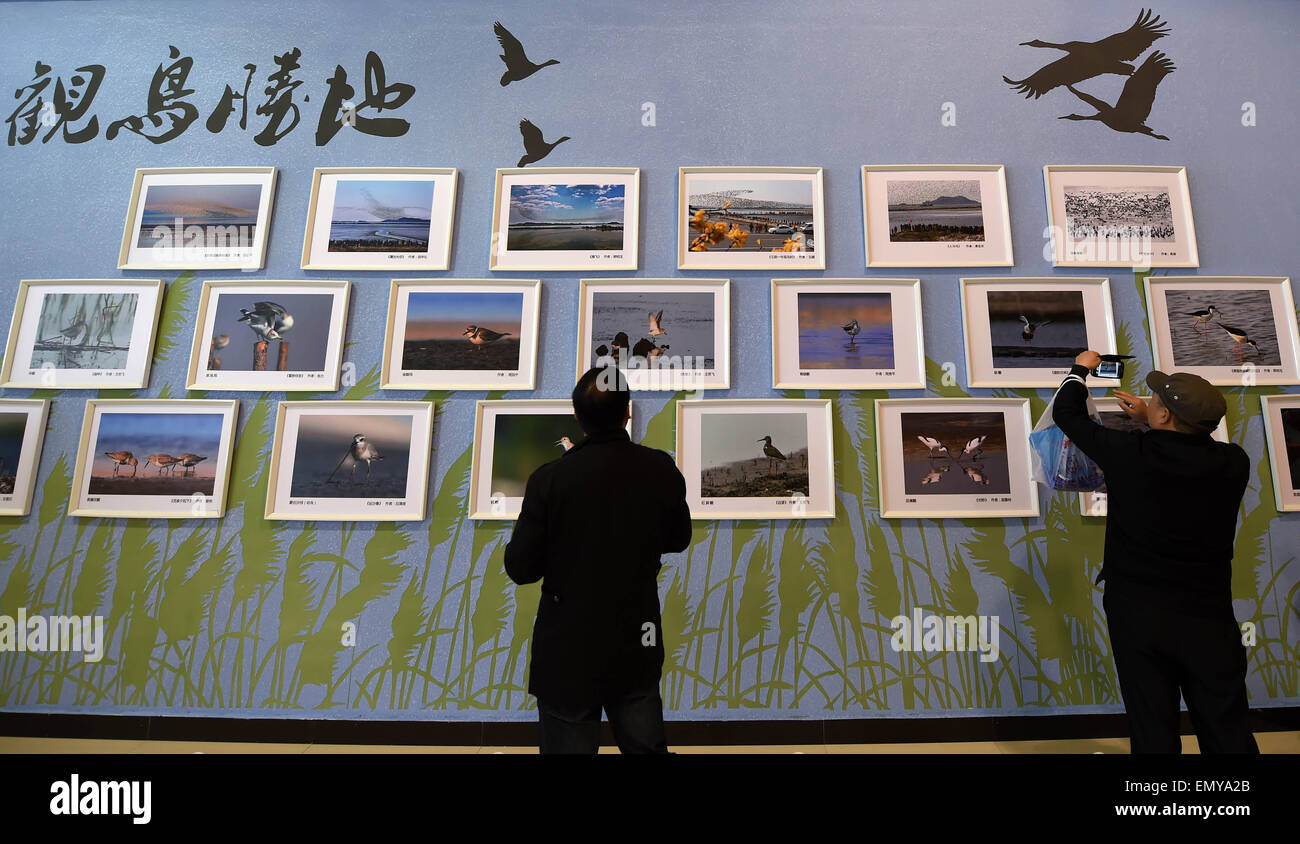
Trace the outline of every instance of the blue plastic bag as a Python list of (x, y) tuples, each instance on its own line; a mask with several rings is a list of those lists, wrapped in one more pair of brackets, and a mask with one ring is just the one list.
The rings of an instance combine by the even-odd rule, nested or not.
[[(1055, 398), (1055, 394), (1029, 437), (1032, 467), (1035, 480), (1054, 490), (1083, 491), (1095, 491), (1104, 484), (1104, 475), (1096, 463), (1073, 444), (1065, 434), (1051, 419)], [(1095, 422), (1100, 420), (1090, 397), (1088, 401), (1088, 409)]]

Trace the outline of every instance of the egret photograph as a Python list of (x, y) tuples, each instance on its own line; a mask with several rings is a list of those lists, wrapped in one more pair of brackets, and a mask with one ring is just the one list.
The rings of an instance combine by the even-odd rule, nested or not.
[(366, 179), (339, 179), (335, 184), (334, 199), (328, 237), (328, 252), (424, 253), (428, 251), (431, 237), (435, 183), (428, 180)]
[(213, 496), (219, 475), (223, 470), (219, 460), (228, 415), (221, 411), (172, 413), (105, 410), (99, 414), (97, 434), (89, 465), (88, 495), (187, 497), (192, 495)]
[(298, 415), (296, 441), (292, 444), (294, 459), (288, 495), (292, 498), (333, 499), (405, 499), (407, 495), (414, 421), (413, 415), (341, 412), (337, 413), (302, 413)]
[(891, 242), (984, 241), (985, 233), (980, 181), (976, 179), (942, 180), (896, 179), (887, 180), (886, 190), (889, 216), (889, 238)]
[(783, 498), (809, 495), (809, 416), (805, 413), (737, 413), (706, 413), (700, 418), (701, 498)]
[(904, 477), (904, 492), (908, 495), (982, 494), (1005, 495), (1011, 492), (1005, 417), (1001, 412), (902, 412), (900, 416), (902, 465)]
[(988, 290), (986, 294), (993, 366), (997, 368), (1069, 368), (1080, 351), (1089, 348), (1084, 293), (1078, 290)]
[(893, 369), (895, 365), (894, 334), (891, 292), (799, 292), (797, 296), (798, 308), (798, 364), (800, 369), (826, 369), (843, 370), (866, 369)]
[(33, 368), (104, 370), (123, 370), (127, 368), (133, 329), (140, 296), (134, 293), (104, 291), (93, 293), (48, 293), (42, 296), (29, 366)]
[(583, 430), (571, 413), (545, 413), (511, 412), (496, 414), (492, 439), (490, 489), (491, 495), (509, 498), (522, 497), (529, 477), (537, 468), (560, 457), (584, 439)]
[(411, 290), (406, 298), (406, 319), (401, 331), (401, 369), (411, 371), (452, 370), (519, 370), (524, 318), (525, 295), (521, 292), (493, 291), (453, 291)]

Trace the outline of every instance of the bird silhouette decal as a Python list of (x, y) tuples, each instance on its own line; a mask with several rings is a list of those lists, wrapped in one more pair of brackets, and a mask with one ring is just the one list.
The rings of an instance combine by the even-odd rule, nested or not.
[(1162, 52), (1153, 52), (1126, 82), (1117, 103), (1113, 107), (1104, 101), (1075, 89), (1072, 85), (1066, 87), (1079, 98), (1096, 109), (1097, 113), (1090, 115), (1069, 114), (1058, 118), (1072, 120), (1098, 120), (1115, 131), (1144, 134), (1160, 140), (1170, 140), (1167, 136), (1156, 133), (1144, 123), (1151, 112), (1157, 87), (1164, 78), (1175, 70), (1173, 62)]
[(560, 63), (554, 58), (540, 64), (536, 64), (529, 60), (520, 41), (498, 21), (494, 23), (494, 31), (503, 51), (499, 58), (506, 64), (507, 69), (500, 79), (500, 85), (504, 87), (513, 82), (521, 81), (545, 67)]
[(550, 144), (545, 141), (541, 130), (528, 120), (520, 120), (519, 126), (525, 149), (525, 155), (520, 158), (516, 166), (521, 167), (541, 160), (547, 156), (556, 146), (565, 141), (570, 140), (570, 136), (563, 136)]

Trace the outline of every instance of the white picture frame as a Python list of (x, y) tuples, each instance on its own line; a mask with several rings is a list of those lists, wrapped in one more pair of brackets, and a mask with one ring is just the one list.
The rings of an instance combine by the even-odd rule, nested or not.
[(920, 282), (917, 278), (772, 279), (771, 286), (773, 388), (778, 389), (923, 389), (926, 384)]
[(640, 168), (625, 167), (521, 167), (496, 170), (489, 270), (495, 271), (623, 271), (639, 269)]
[[(788, 271), (825, 270), (827, 246), (823, 174), (821, 167), (691, 167), (679, 167), (678, 194), (678, 268), (685, 270), (773, 270)], [(721, 224), (735, 235), (711, 235), (709, 227)]]
[[(577, 371), (578, 378), (591, 367), (623, 361), (621, 366), (631, 391), (728, 389), (730, 382), (730, 281), (726, 279), (583, 279), (580, 284)], [(622, 352), (617, 351), (620, 339), (625, 345)]]
[[(1058, 386), (1069, 371), (1077, 354), (1090, 349), (1103, 354), (1116, 354), (1116, 339), (1109, 280), (1105, 277), (1056, 277), (1016, 277), (964, 278), (960, 280), (961, 309), (967, 377), (970, 387), (1018, 387), (1049, 388)], [(1094, 378), (1094, 386), (1119, 386), (1119, 380)]]
[[(686, 480), (687, 502), (693, 519), (833, 519), (835, 515), (835, 478), (830, 399), (722, 399), (678, 401), (676, 409), (676, 463)], [(731, 492), (771, 492), (763, 495), (738, 495)], [(706, 461), (705, 449), (712, 449)]]
[[(585, 435), (575, 416), (572, 402), (568, 399), (510, 399), (506, 400), (480, 400), (476, 403), (468, 518), (472, 520), (513, 520), (518, 518), (528, 477), (539, 467), (562, 456), (562, 452), (581, 442)], [(498, 448), (504, 445), (510, 450), (498, 466), (496, 460)], [(626, 429), (631, 432), (630, 417)]]
[(174, 518), (219, 518), (224, 515), (238, 419), (239, 400), (149, 399), (87, 399), (70, 494), (69, 514), (77, 517)]
[(202, 285), (185, 384), (189, 390), (333, 392), (339, 388), (342, 353), (351, 286), (349, 281), (252, 280), (207, 280)]
[(1200, 266), (1186, 168), (1182, 166), (1096, 165), (1046, 165), (1043, 171), (1052, 264), (1057, 267), (1095, 267), (1164, 268)]
[(50, 399), (20, 399), (0, 398), (0, 516), (25, 516), (30, 513), (49, 412)]
[(277, 179), (277, 167), (207, 167), (141, 168), (136, 170), (118, 260), (118, 269), (259, 269), (264, 266)]
[(0, 386), (7, 388), (85, 389), (142, 388), (148, 383), (157, 326), (166, 287), (161, 279), (117, 279), (55, 279), (21, 280), (17, 294), (4, 359), (0, 367)]
[(864, 165), (861, 170), (865, 253), (867, 267), (957, 267), (1012, 266), (1014, 262), (1004, 165), (930, 165)]
[(1264, 421), (1264, 430), (1272, 474), (1276, 509), (1280, 512), (1300, 512), (1300, 394), (1261, 396), (1261, 410)]
[(417, 271), (446, 270), (449, 266), (457, 193), (458, 172), (456, 168), (414, 167), (319, 167), (314, 170), (300, 266), (308, 270)]
[(381, 388), (391, 390), (417, 389), (434, 390), (530, 390), (535, 388), (540, 312), (541, 280), (469, 279), (395, 279), (391, 281), (381, 374)]
[[(426, 401), (294, 401), (278, 403), (264, 515), (267, 520), (352, 521), (423, 521), (428, 495), (434, 404)], [(356, 479), (364, 462), (366, 479)], [(385, 477), (372, 478), (374, 471), (384, 473)]]
[[(1192, 372), (1219, 386), (1300, 384), (1300, 333), (1297, 329), (1295, 302), (1289, 277), (1261, 276), (1148, 276), (1145, 281), (1145, 295), (1155, 369), (1166, 372)], [(1243, 333), (1255, 346), (1238, 341), (1234, 335)]]
[[(1031, 475), (1028, 436), (1032, 428), (1028, 399), (986, 398), (903, 398), (879, 400), (875, 403), (879, 506), (882, 518), (993, 518), (1038, 517), (1039, 511), (1038, 491)], [(938, 451), (921, 441), (924, 436), (944, 447)]]

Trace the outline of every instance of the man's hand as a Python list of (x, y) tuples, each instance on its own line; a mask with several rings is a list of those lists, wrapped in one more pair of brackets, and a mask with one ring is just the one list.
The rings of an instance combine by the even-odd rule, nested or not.
[(1112, 391), (1114, 396), (1119, 399), (1121, 409), (1130, 417), (1145, 424), (1148, 422), (1148, 407), (1144, 400), (1128, 392), (1116, 389)]
[(1102, 359), (1099, 353), (1089, 350), (1078, 355), (1075, 359), (1075, 364), (1082, 366), (1089, 370), (1094, 370), (1101, 364)]

